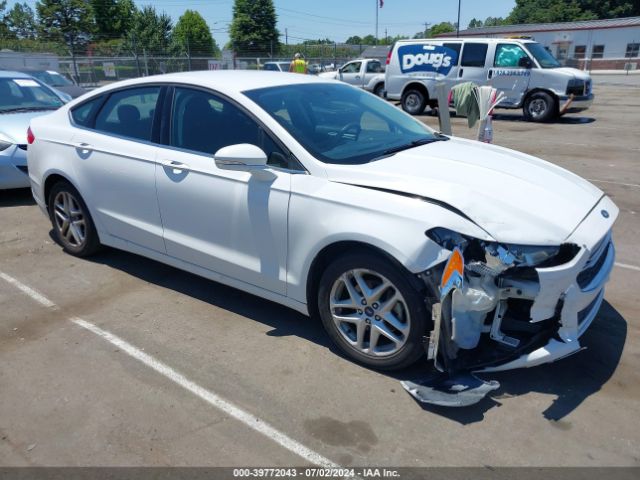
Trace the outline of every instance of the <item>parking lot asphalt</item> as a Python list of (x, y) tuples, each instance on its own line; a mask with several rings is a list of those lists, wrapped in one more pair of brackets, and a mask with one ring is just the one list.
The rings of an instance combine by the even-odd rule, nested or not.
[[(640, 87), (605, 86), (595, 83), (596, 102), (590, 110), (541, 125), (524, 122), (517, 112), (502, 111), (494, 121), (494, 142), (541, 157), (587, 178), (611, 196), (621, 210), (614, 232), (618, 256), (600, 315), (583, 338), (586, 350), (553, 365), (491, 375), (503, 385), (493, 396), (468, 409), (423, 408), (402, 390), (398, 379), (419, 378), (425, 367), (419, 366), (392, 375), (369, 370), (349, 362), (334, 352), (319, 324), (281, 306), (131, 254), (109, 249), (88, 260), (72, 258), (50, 239), (50, 225), (26, 191), (0, 191), (0, 464), (4, 466), (35, 465), (96, 465), (301, 466), (323, 460), (344, 466), (640, 466), (640, 372), (640, 315), (638, 239), (640, 235)], [(465, 119), (453, 118), (454, 134), (473, 138)], [(422, 120), (437, 127), (437, 118), (425, 115)]]

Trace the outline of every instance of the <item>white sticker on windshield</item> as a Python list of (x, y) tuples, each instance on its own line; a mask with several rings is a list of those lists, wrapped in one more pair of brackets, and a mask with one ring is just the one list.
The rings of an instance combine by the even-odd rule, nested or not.
[(57, 73), (56, 71), (48, 70), (47, 69), (46, 73), (53, 74), (57, 74)]
[(40, 87), (40, 86), (35, 80), (29, 79), (14, 79), (13, 81), (18, 85), (22, 87)]

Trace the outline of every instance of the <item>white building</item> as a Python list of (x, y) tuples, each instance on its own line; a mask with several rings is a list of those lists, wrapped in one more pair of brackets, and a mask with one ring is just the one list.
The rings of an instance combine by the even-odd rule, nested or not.
[(460, 37), (506, 37), (523, 36), (530, 37), (547, 47), (560, 62), (579, 68), (600, 69), (640, 69), (640, 17), (558, 23), (507, 25), (463, 30), (459, 32)]

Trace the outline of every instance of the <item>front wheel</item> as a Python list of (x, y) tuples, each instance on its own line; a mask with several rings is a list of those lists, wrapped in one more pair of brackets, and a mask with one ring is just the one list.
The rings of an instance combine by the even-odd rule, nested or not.
[(402, 94), (401, 103), (403, 110), (408, 113), (412, 115), (418, 115), (424, 112), (427, 101), (425, 94), (419, 90), (415, 89), (409, 89)]
[(549, 93), (540, 91), (532, 94), (526, 99), (523, 108), (524, 115), (527, 120), (537, 122), (547, 122), (556, 116), (558, 112), (558, 107), (554, 98)]
[(387, 260), (376, 255), (365, 253), (351, 253), (338, 258), (328, 266), (321, 278), (318, 291), (318, 308), (324, 327), (334, 342), (346, 356), (366, 366), (383, 370), (394, 370), (409, 366), (421, 357), (424, 352), (422, 340), (430, 323), (423, 297), (411, 283), (409, 274)]
[(378, 83), (380, 84), (376, 85), (373, 91), (374, 94), (379, 97), (384, 97), (384, 84), (382, 83)]

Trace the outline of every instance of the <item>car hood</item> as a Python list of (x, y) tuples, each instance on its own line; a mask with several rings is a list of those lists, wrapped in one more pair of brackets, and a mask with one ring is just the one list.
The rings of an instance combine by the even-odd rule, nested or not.
[(52, 87), (58, 90), (68, 94), (69, 95), (74, 99), (82, 95), (88, 91), (83, 88), (75, 85), (70, 85), (66, 86), (60, 86)]
[(453, 138), (448, 141), (441, 141), (414, 148), (364, 165), (348, 166), (327, 164), (328, 180), (422, 197), (428, 200), (446, 204), (461, 212), (500, 242), (533, 245), (557, 245), (563, 242), (586, 216), (603, 195), (602, 191), (576, 175), (544, 160), (504, 148), (468, 140)]
[(27, 132), (31, 119), (40, 116), (50, 113), (54, 110), (49, 111), (44, 111), (24, 112), (0, 114), (0, 138), (16, 144), (27, 144)]
[(559, 68), (549, 69), (548, 71), (552, 72), (555, 74), (561, 74), (565, 76), (569, 79), (575, 78), (576, 79), (588, 81), (591, 77), (588, 73), (578, 69), (569, 67), (561, 67)]

